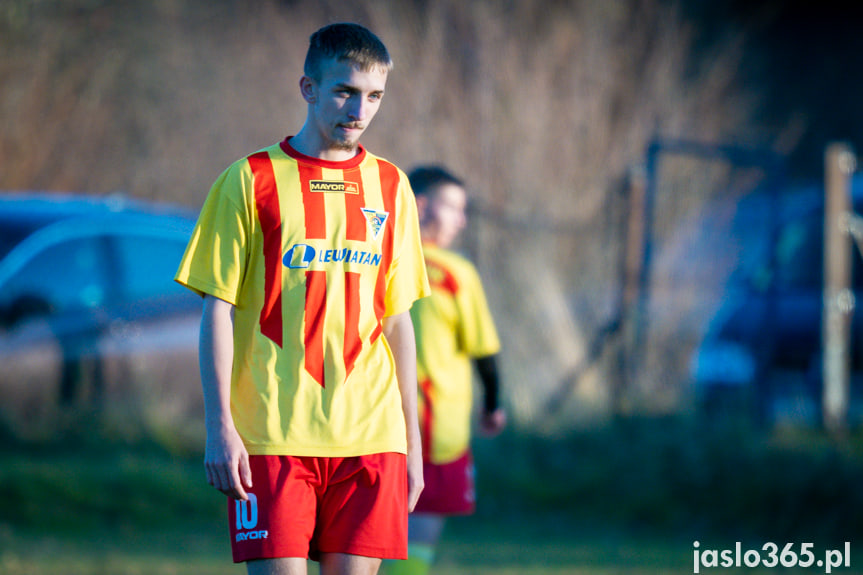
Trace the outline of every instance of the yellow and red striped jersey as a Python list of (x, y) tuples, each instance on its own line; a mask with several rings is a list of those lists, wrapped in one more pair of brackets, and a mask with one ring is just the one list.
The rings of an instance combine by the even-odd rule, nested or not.
[(357, 156), (345, 162), (330, 162), (306, 156), (291, 148), (288, 139), (235, 162), (215, 182), (206, 200), (175, 279), (197, 292), (213, 295), (235, 305), (231, 406), (235, 424), (250, 454), (342, 457), (383, 452), (406, 452), (405, 426), (392, 353), (382, 334), (382, 318), (407, 311), (415, 300), (429, 294), (421, 247), (415, 201), (405, 174), (392, 164), (360, 148)]
[(448, 463), (461, 457), (469, 447), (473, 388), (471, 359), (491, 355), (499, 351), (500, 345), (498, 336), (478, 273), (472, 263), (454, 252), (427, 243), (423, 246), (429, 281), (432, 291), (431, 297), (415, 302), (411, 310), (416, 335), (419, 390), (419, 411), (424, 457), (435, 464)]

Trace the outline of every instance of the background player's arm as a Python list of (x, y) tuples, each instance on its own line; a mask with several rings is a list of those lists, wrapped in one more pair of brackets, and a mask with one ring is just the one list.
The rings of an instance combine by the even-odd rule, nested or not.
[(208, 483), (234, 499), (249, 499), (243, 486), (251, 488), (251, 475), (247, 451), (234, 425), (230, 407), (231, 374), (233, 359), (233, 305), (210, 295), (205, 295), (203, 309), (200, 337), (199, 359), (203, 390), (206, 432), (205, 465)]
[(409, 311), (383, 318), (382, 328), (393, 353), (407, 431), (407, 446), (408, 500), (409, 512), (413, 510), (424, 486), (423, 475), (422, 448), (418, 418), (417, 395), (416, 346), (413, 326)]
[(484, 391), (483, 411), (480, 420), (480, 428), (487, 435), (493, 436), (499, 434), (506, 425), (506, 413), (499, 405), (499, 377), (497, 363), (497, 354), (477, 358), (474, 360)]

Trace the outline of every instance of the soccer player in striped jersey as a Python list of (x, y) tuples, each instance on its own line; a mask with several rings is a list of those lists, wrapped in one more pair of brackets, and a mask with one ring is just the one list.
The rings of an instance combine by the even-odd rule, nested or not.
[(319, 561), (321, 574), (376, 574), (382, 558), (404, 559), (407, 555), (407, 519), (423, 488), (421, 442), (418, 419), (414, 333), (409, 311), (414, 301), (430, 293), (423, 261), (416, 205), (407, 176), (394, 165), (368, 152), (358, 141), (379, 109), (392, 62), (384, 44), (369, 30), (354, 24), (333, 24), (312, 34), (299, 89), (307, 104), (307, 118), (297, 134), (236, 161), (213, 183), (175, 279), (204, 297), (200, 350), (206, 432), (205, 467), (209, 483), (228, 496), (228, 517), (234, 561), (247, 563), (248, 573), (305, 574), (309, 557)]
[(420, 421), (423, 444), (425, 487), (414, 512), (409, 519), (409, 557), (408, 561), (386, 562), (387, 575), (421, 575), (429, 572), (446, 516), (472, 514), (475, 504), (473, 463), (469, 446), (472, 406), (472, 370), (476, 366), (484, 392), (479, 428), (488, 435), (496, 435), (505, 427), (506, 413), (498, 404), (499, 382), (496, 357), (501, 346), (477, 270), (468, 260), (449, 249), (466, 225), (466, 192), (463, 183), (444, 168), (437, 166), (420, 166), (409, 173), (410, 182), (417, 199), (424, 253), (432, 296), (416, 302), (411, 311), (416, 334)]

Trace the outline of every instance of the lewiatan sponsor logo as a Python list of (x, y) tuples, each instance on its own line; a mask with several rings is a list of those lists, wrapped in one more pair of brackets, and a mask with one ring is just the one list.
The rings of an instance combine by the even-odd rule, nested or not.
[(326, 264), (335, 263), (356, 264), (360, 265), (379, 266), (382, 258), (382, 254), (348, 248), (336, 249), (317, 249), (307, 244), (295, 244), (283, 256), (283, 265), (291, 269), (307, 269), (314, 263)]

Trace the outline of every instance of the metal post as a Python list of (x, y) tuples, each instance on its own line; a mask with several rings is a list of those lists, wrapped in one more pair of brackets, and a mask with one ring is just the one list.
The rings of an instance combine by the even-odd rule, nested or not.
[(641, 227), (641, 263), (637, 268), (638, 278), (635, 291), (633, 337), (632, 335), (631, 356), (627, 373), (627, 386), (640, 385), (639, 375), (647, 357), (648, 307), (650, 299), (650, 277), (653, 253), (653, 243), (654, 211), (660, 155), (662, 148), (658, 141), (652, 141), (648, 147), (645, 168), (646, 181), (640, 191), (640, 209), (643, 216), (643, 223)]
[(851, 271), (851, 242), (847, 222), (851, 207), (850, 196), (850, 176), (854, 172), (856, 160), (853, 152), (847, 144), (835, 143), (828, 146), (825, 155), (824, 275), (824, 306), (822, 318), (823, 390), (823, 419), (826, 430), (835, 435), (843, 435), (847, 428), (850, 368), (850, 320), (854, 305), (854, 296), (850, 289)]
[(621, 337), (616, 366), (617, 370), (611, 386), (611, 403), (612, 413), (616, 416), (625, 415), (630, 411), (629, 398), (626, 391), (632, 386), (633, 373), (630, 368), (633, 364), (634, 336), (633, 313), (639, 300), (639, 290), (641, 283), (641, 276), (645, 218), (645, 202), (646, 176), (644, 166), (631, 169), (627, 182), (627, 187), (624, 193), (627, 207), (624, 225), (624, 238), (621, 262), (622, 287), (619, 304)]

